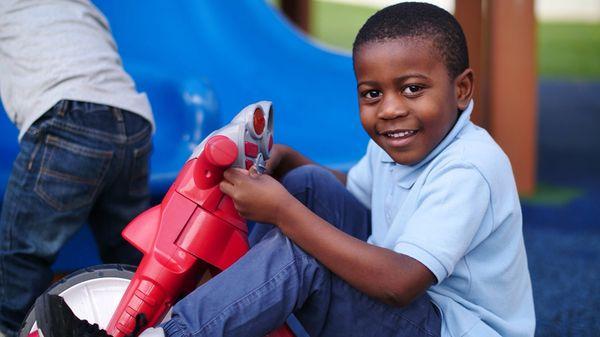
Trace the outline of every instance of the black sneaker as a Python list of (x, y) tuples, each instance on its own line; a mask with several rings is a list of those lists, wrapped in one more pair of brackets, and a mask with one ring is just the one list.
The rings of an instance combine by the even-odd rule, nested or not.
[(98, 324), (91, 324), (87, 321), (78, 319), (61, 296), (55, 295), (44, 294), (35, 301), (35, 313), (38, 329), (42, 331), (44, 337), (111, 337), (106, 331), (99, 328)]

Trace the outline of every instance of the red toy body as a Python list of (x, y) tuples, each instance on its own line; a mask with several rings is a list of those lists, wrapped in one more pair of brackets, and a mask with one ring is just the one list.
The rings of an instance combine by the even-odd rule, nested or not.
[[(123, 231), (123, 237), (143, 253), (143, 258), (110, 320), (106, 329), (109, 334), (115, 337), (125, 337), (133, 331), (138, 317), (142, 314), (147, 321), (146, 326), (154, 326), (161, 321), (175, 302), (193, 290), (208, 270), (213, 275), (227, 268), (248, 251), (248, 230), (245, 220), (240, 217), (231, 199), (220, 191), (219, 186), (225, 170), (231, 166), (248, 168), (254, 164), (260, 172), (264, 167), (264, 159), (268, 158), (272, 144), (273, 114), (270, 102), (258, 102), (243, 109), (228, 125), (212, 133), (195, 149), (194, 153), (186, 163), (160, 204), (139, 215)], [(294, 336), (290, 329), (285, 325), (268, 335), (279, 337)], [(38, 330), (33, 328), (28, 336), (38, 336)]]
[[(144, 313), (148, 326), (156, 325), (176, 301), (194, 289), (206, 271), (218, 272), (227, 268), (248, 251), (248, 231), (246, 223), (236, 211), (232, 200), (221, 192), (218, 186), (226, 169), (232, 166), (250, 167), (258, 159), (267, 158), (272, 144), (272, 110), (270, 102), (259, 102), (244, 109), (229, 125), (213, 133), (198, 147), (190, 160), (186, 163), (161, 203), (138, 216), (123, 231), (124, 238), (145, 254), (108, 326), (106, 332), (115, 337), (123, 337), (132, 332), (135, 326), (137, 315)], [(269, 336), (294, 336), (290, 329), (283, 326)]]
[(237, 215), (231, 199), (225, 196), (218, 187), (223, 171), (231, 165), (237, 156), (237, 149), (232, 141), (223, 136), (216, 136), (210, 139), (201, 156), (187, 162), (160, 205), (156, 206), (141, 214), (124, 230), (123, 236), (145, 254), (106, 331), (114, 337), (122, 337), (134, 331), (137, 314), (144, 313), (150, 327), (159, 322), (174, 302), (193, 289), (208, 268), (219, 270), (225, 269), (243, 255), (248, 250), (246, 222)]

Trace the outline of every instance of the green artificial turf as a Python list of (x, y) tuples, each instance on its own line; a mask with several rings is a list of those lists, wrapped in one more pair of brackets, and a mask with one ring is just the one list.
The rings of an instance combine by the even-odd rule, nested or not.
[(311, 14), (311, 34), (319, 40), (327, 44), (349, 50), (351, 49), (354, 38), (362, 25), (369, 17), (377, 11), (377, 8), (336, 3), (320, 1), (312, 1)]
[(540, 23), (538, 26), (538, 64), (539, 74), (544, 77), (578, 78), (585, 79), (600, 79), (600, 23)]
[(529, 197), (521, 197), (521, 200), (530, 204), (549, 206), (561, 206), (569, 203), (576, 198), (581, 197), (584, 193), (582, 189), (575, 188), (571, 187), (559, 186), (543, 183), (539, 183), (534, 194)]

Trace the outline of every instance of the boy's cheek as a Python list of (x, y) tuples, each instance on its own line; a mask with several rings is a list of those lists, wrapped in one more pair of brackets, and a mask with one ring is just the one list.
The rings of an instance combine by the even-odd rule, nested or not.
[(372, 113), (366, 111), (362, 109), (361, 108), (359, 117), (360, 117), (361, 124), (363, 128), (370, 136), (373, 131), (374, 124), (373, 119), (371, 115)]

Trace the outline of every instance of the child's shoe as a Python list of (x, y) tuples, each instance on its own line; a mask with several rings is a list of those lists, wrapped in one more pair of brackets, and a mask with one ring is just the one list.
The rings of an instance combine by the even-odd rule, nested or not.
[[(80, 320), (72, 311), (61, 296), (55, 295), (44, 294), (36, 300), (35, 307), (35, 312), (38, 329), (41, 330), (44, 337), (112, 337), (104, 330), (99, 328), (98, 324), (91, 324), (85, 320)], [(140, 337), (165, 337), (164, 332), (162, 328), (149, 328), (144, 331)], [(126, 337), (134, 337), (141, 331), (146, 324), (145, 316), (142, 313), (136, 320), (136, 326), (133, 332)]]
[(36, 300), (35, 307), (35, 313), (38, 329), (41, 330), (44, 337), (110, 337), (105, 330), (100, 329), (97, 324), (91, 324), (87, 321), (78, 319), (61, 296), (55, 295), (44, 294)]

